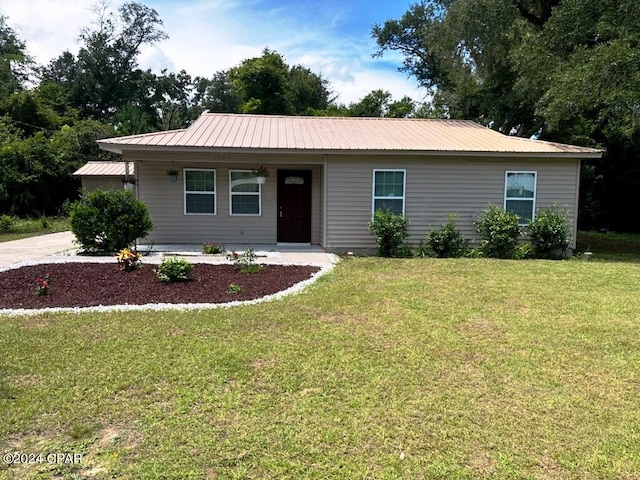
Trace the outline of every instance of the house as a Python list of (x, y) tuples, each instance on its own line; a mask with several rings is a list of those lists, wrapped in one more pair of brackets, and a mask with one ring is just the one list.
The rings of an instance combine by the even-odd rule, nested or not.
[[(102, 149), (122, 155), (124, 161), (136, 166), (138, 197), (146, 203), (155, 226), (147, 241), (159, 243), (317, 244), (329, 251), (368, 250), (375, 248), (375, 240), (367, 230), (374, 209), (389, 208), (410, 218), (410, 243), (417, 244), (429, 231), (445, 222), (448, 213), (458, 213), (458, 227), (467, 238), (478, 237), (473, 221), (492, 203), (520, 213), (524, 223), (535, 215), (536, 208), (557, 204), (566, 208), (575, 234), (581, 159), (601, 158), (600, 150), (506, 136), (470, 121), (417, 119), (302, 117), (205, 113), (187, 129), (99, 140)], [(263, 165), (271, 175), (260, 185), (252, 171)]]
[[(126, 170), (127, 164), (122, 162), (94, 161), (90, 161), (72, 174), (81, 178), (82, 188), (90, 192), (98, 189), (107, 190), (111, 188), (114, 189), (133, 188), (135, 184), (135, 165), (130, 163), (128, 176)], [(124, 181), (129, 178), (129, 182)]]

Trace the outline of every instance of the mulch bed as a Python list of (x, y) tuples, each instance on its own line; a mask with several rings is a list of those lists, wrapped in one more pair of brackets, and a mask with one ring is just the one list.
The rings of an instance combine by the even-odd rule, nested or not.
[[(255, 299), (284, 290), (311, 277), (320, 268), (309, 266), (265, 265), (261, 272), (255, 274), (238, 272), (233, 265), (194, 264), (191, 281), (167, 284), (160, 282), (153, 273), (154, 265), (144, 265), (132, 272), (121, 271), (115, 263), (75, 263), (47, 264), (22, 267), (0, 273), (0, 309), (34, 309), (52, 307), (82, 307), (131, 304), (138, 305), (153, 303), (223, 303)], [(48, 295), (36, 295), (36, 278), (50, 275), (50, 286)], [(243, 289), (237, 293), (226, 293), (230, 285), (239, 285)]]

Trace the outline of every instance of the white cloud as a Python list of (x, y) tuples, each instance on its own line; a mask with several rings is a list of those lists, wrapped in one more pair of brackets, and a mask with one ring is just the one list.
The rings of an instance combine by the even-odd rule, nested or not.
[[(352, 29), (354, 4), (332, 3), (323, 8), (308, 9), (308, 3), (269, 6), (270, 0), (187, 0), (180, 2), (142, 0), (146, 5), (156, 9), (170, 38), (154, 46), (143, 48), (139, 60), (140, 67), (159, 72), (163, 69), (176, 72), (183, 69), (192, 76), (210, 77), (216, 72), (237, 65), (245, 59), (260, 55), (263, 48), (268, 47), (281, 53), (289, 64), (301, 64), (329, 80), (335, 93), (339, 94), (339, 101), (346, 104), (357, 101), (373, 89), (389, 90), (396, 100), (407, 94), (416, 100), (422, 100), (423, 92), (405, 74), (395, 71), (401, 60), (397, 56), (387, 55), (381, 60), (371, 58), (376, 43), (369, 37), (369, 26)], [(89, 27), (95, 16), (87, 0), (3, 0), (0, 12), (9, 17), (9, 23), (21, 39), (26, 40), (29, 53), (41, 64), (45, 64), (66, 50), (77, 53), (79, 45), (77, 40), (82, 27)], [(111, 6), (115, 11), (125, 0), (113, 0)], [(369, 8), (364, 0), (362, 8)]]

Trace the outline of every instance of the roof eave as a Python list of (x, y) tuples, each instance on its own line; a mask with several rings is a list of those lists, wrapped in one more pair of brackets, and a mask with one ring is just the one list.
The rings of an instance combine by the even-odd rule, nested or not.
[(598, 159), (602, 157), (602, 151), (577, 152), (521, 152), (499, 151), (464, 151), (454, 150), (450, 151), (440, 150), (391, 150), (369, 149), (293, 149), (271, 148), (260, 148), (208, 147), (163, 146), (149, 145), (127, 145), (98, 142), (101, 149), (122, 155), (125, 152), (177, 152), (208, 153), (225, 153), (280, 154), (284, 155), (303, 154), (329, 155), (333, 154), (348, 155), (373, 155), (442, 156), (488, 157), (535, 158), (565, 158), (588, 159)]

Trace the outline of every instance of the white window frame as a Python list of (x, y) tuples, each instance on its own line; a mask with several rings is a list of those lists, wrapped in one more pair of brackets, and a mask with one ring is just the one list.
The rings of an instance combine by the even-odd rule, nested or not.
[[(184, 215), (217, 215), (217, 174), (215, 169), (193, 168), (183, 168), (183, 192)], [(187, 191), (187, 173), (185, 173), (189, 171), (202, 171), (213, 172), (213, 191)], [(187, 212), (187, 194), (194, 194), (213, 195), (213, 213), (207, 213)]]
[[(406, 188), (407, 176), (406, 169), (399, 169), (374, 169), (372, 177), (372, 201), (371, 208), (372, 216), (375, 212), (375, 206), (376, 200), (395, 200), (402, 199), (402, 215), (405, 216), (406, 204)], [(403, 193), (402, 197), (390, 196), (375, 196), (376, 174), (379, 172), (402, 172), (403, 176)]]
[[(507, 200), (520, 201), (532, 201), (532, 213), (531, 222), (535, 219), (536, 208), (537, 194), (537, 171), (505, 171), (504, 184), (504, 200), (503, 207), (506, 212), (507, 208)], [(508, 183), (508, 178), (510, 174), (531, 174), (534, 176), (533, 195), (531, 199), (519, 197), (507, 197)], [(526, 226), (529, 222), (525, 219), (520, 218), (519, 225), (522, 226)]]
[[(256, 178), (254, 176), (253, 182), (248, 181), (243, 183), (254, 183), (258, 185), (258, 192), (232, 192), (232, 173), (252, 173), (252, 170), (245, 170), (235, 169), (233, 170), (229, 170), (229, 215), (232, 216), (259, 217), (262, 213), (262, 200), (261, 196), (262, 190), (262, 185), (258, 183)], [(258, 214), (251, 214), (233, 213), (233, 196), (241, 196), (258, 196)]]

